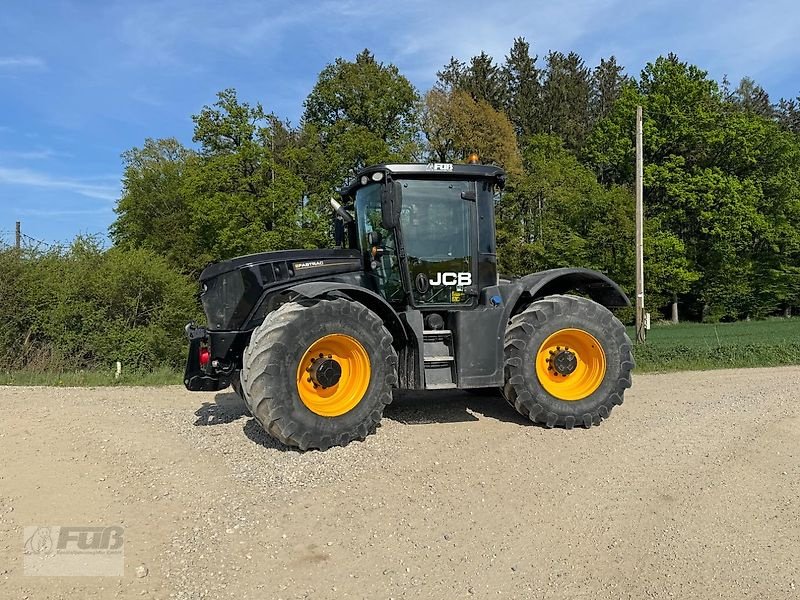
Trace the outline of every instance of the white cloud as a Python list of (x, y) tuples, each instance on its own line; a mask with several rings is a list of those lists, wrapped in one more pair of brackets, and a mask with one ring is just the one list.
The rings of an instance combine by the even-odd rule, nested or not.
[(43, 149), (21, 151), (13, 150), (0, 150), (0, 157), (22, 160), (43, 160), (61, 156), (62, 157), (67, 157), (69, 155), (55, 151), (49, 148), (41, 148)]
[(96, 184), (88, 180), (54, 177), (48, 174), (26, 169), (0, 167), (0, 183), (49, 189), (60, 189), (76, 193), (87, 197), (110, 201), (114, 201), (119, 198), (120, 191), (118, 186)]
[(30, 56), (0, 56), (0, 68), (17, 69), (29, 68), (38, 69), (46, 67), (44, 60), (38, 57)]
[(113, 210), (109, 207), (105, 207), (98, 209), (25, 209), (18, 212), (19, 216), (48, 217), (73, 216), (95, 215), (108, 214), (112, 214)]

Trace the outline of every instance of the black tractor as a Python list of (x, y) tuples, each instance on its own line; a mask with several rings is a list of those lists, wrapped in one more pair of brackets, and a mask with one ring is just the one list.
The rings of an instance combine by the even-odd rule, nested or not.
[(210, 265), (200, 276), (207, 327), (187, 326), (190, 348), (184, 383), (189, 390), (216, 391), (232, 385), (270, 436), (292, 447), (325, 449), (367, 437), (378, 424), (395, 388), (412, 390), (499, 389), (508, 402), (529, 420), (551, 427), (590, 427), (607, 417), (631, 384), (632, 345), (621, 322), (608, 309), (631, 304), (619, 286), (599, 272), (578, 268), (560, 268), (507, 279), (497, 275), (494, 208), (505, 182), (505, 172), (498, 167), (472, 164), (383, 164), (363, 169), (334, 202), (336, 249), (277, 251), (235, 258)]

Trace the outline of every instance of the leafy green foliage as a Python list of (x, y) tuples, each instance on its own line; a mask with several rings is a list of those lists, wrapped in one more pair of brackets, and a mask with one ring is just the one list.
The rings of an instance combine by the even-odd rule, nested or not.
[(540, 100), (542, 91), (541, 72), (536, 63), (538, 58), (531, 55), (529, 43), (523, 38), (516, 38), (503, 66), (503, 72), (506, 84), (506, 105), (508, 114), (517, 132), (522, 138), (537, 132), (537, 124), (541, 122), (540, 109)]
[(629, 265), (632, 258), (633, 212), (628, 193), (624, 189), (616, 187), (606, 188), (598, 183), (592, 172), (579, 162), (565, 147), (558, 136), (537, 135), (529, 137), (523, 150), (524, 173), (513, 181), (498, 208), (499, 265), (505, 274), (519, 275), (548, 268), (580, 265), (605, 271), (625, 285), (632, 281)]
[(318, 211), (327, 211), (327, 201), (355, 170), (374, 163), (410, 161), (419, 154), (417, 112), (419, 97), (416, 90), (395, 66), (380, 64), (368, 50), (363, 50), (352, 62), (339, 58), (321, 71), (317, 82), (306, 100), (301, 134), (303, 147), (302, 153), (304, 171), (307, 175), (307, 189), (313, 205)]
[(7, 370), (20, 368), (45, 369), (110, 367), (119, 359), (127, 369), (150, 369), (163, 365), (178, 368), (184, 360), (185, 345), (182, 333), (186, 321), (198, 316), (194, 285), (189, 279), (175, 272), (164, 258), (147, 249), (125, 250), (117, 247), (104, 251), (94, 239), (79, 238), (66, 250), (57, 249), (44, 253), (21, 254), (13, 250), (0, 251), (0, 278), (6, 282), (0, 293), (0, 342), (4, 351), (0, 356), (0, 368)]
[(449, 92), (433, 89), (425, 97), (422, 118), (422, 129), (428, 142), (428, 148), (431, 159), (442, 162), (464, 162), (472, 152), (476, 152), (484, 163), (503, 165), (509, 173), (516, 174), (521, 171), (520, 156), (513, 127), (506, 114), (496, 110), (486, 100), (476, 100), (462, 89)]
[(678, 293), (696, 317), (714, 320), (766, 315), (799, 301), (790, 268), (797, 266), (798, 228), (798, 139), (771, 119), (763, 92), (753, 81), (745, 79), (734, 94), (727, 93), (702, 70), (671, 55), (646, 65), (638, 82), (626, 82), (612, 112), (597, 123), (582, 154), (604, 183), (633, 184), (633, 112), (636, 103), (644, 106), (645, 184), (646, 219), (653, 234), (646, 264), (649, 289), (659, 303)]
[(111, 228), (111, 237), (120, 248), (147, 248), (165, 257), (180, 272), (196, 274), (211, 261), (262, 251), (319, 246), (327, 242), (327, 225), (321, 226), (319, 216), (306, 208), (304, 182), (300, 175), (302, 155), (298, 147), (298, 134), (260, 106), (239, 101), (234, 90), (223, 90), (213, 105), (204, 107), (193, 119), (195, 124), (194, 140), (200, 146), (198, 151), (189, 151), (174, 140), (147, 140), (142, 148), (134, 148), (124, 154), (125, 168), (122, 197), (116, 208), (118, 218)]

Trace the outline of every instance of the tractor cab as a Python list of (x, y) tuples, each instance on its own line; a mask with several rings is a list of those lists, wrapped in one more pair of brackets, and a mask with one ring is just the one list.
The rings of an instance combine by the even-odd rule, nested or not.
[(421, 309), (468, 309), (477, 306), (481, 290), (497, 283), (494, 207), (497, 197), (505, 182), (505, 174), (500, 168), (491, 166), (433, 163), (428, 165), (406, 164), (378, 165), (361, 171), (354, 182), (341, 192), (345, 207), (337, 210), (337, 244), (362, 251), (370, 286), (394, 306), (408, 306)]

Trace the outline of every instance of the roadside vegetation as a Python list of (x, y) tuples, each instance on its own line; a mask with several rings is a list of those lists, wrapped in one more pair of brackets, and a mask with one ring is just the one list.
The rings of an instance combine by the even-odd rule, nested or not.
[(645, 232), (646, 298), (652, 315), (709, 323), (752, 320), (738, 325), (655, 327), (646, 346), (636, 349), (640, 370), (800, 363), (795, 334), (775, 335), (780, 322), (796, 334), (795, 321), (756, 321), (770, 317), (791, 315), (800, 305), (800, 99), (774, 100), (753, 80), (745, 78), (737, 85), (712, 80), (705, 71), (672, 55), (656, 57), (638, 75), (627, 74), (612, 56), (591, 67), (576, 53), (550, 52), (540, 58), (523, 38), (499, 62), (484, 53), (443, 66), (432, 89), (420, 92), (394, 65), (381, 63), (366, 49), (351, 61), (340, 57), (323, 69), (306, 99), (300, 125), (288, 124), (261, 103), (241, 100), (234, 89), (223, 90), (194, 116), (192, 142), (152, 137), (123, 154), (124, 174), (108, 248), (89, 238), (78, 238), (68, 248), (0, 250), (0, 382), (49, 381), (62, 372), (74, 381), (101, 381), (121, 360), (124, 374), (180, 372), (184, 358), (183, 326), (190, 318), (202, 321), (195, 278), (207, 263), (243, 254), (281, 249), (325, 247), (332, 243), (329, 199), (358, 167), (381, 162), (460, 162), (476, 151), (484, 162), (503, 165), (509, 174), (507, 189), (497, 207), (498, 260), (503, 274), (517, 275), (555, 267), (580, 266), (603, 271), (630, 293), (633, 287), (633, 245), (634, 116), (636, 104), (644, 107), (646, 227)]
[(31, 386), (84, 387), (129, 386), (148, 386), (181, 385), (184, 371), (165, 367), (151, 370), (124, 370), (118, 379), (114, 368), (70, 371), (55, 371), (26, 369), (0, 372), (0, 385)]

